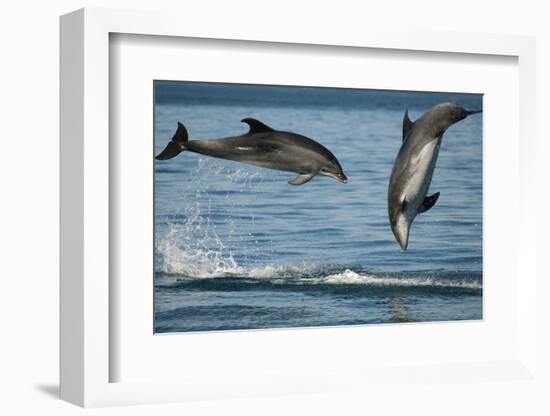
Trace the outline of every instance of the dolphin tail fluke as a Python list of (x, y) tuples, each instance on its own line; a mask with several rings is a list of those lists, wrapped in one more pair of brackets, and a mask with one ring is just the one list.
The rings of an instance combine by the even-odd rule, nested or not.
[(188, 135), (187, 131), (185, 127), (182, 123), (178, 122), (178, 127), (174, 135), (171, 140), (162, 152), (158, 155), (156, 157), (157, 160), (167, 160), (172, 158), (176, 156), (184, 150), (185, 150), (185, 145), (188, 141)]

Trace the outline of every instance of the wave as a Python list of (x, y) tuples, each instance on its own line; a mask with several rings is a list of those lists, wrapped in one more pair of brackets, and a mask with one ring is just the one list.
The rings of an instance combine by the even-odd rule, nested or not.
[(259, 283), (264, 282), (276, 285), (326, 285), (330, 286), (345, 285), (353, 285), (369, 287), (418, 288), (461, 289), (482, 290), (482, 277), (476, 273), (468, 272), (372, 272), (356, 271), (346, 268), (340, 272), (333, 271), (336, 266), (309, 269), (298, 266), (272, 266), (256, 267), (248, 269), (237, 266), (235, 268), (225, 269), (218, 269), (215, 275), (195, 275), (161, 272), (157, 271), (157, 278), (161, 280), (160, 285), (169, 285), (192, 281), (202, 281), (211, 285), (214, 280), (222, 280), (247, 281), (251, 283)]
[(313, 279), (314, 283), (329, 284), (354, 284), (378, 286), (415, 287), (430, 287), (453, 288), (482, 289), (482, 280), (475, 277), (465, 278), (458, 278), (427, 276), (408, 276), (403, 274), (399, 275), (392, 275), (362, 274), (346, 269), (344, 272), (330, 275), (316, 279)]
[(252, 265), (243, 266), (238, 263), (232, 252), (226, 250), (223, 244), (215, 232), (210, 232), (208, 237), (210, 246), (217, 246), (217, 250), (209, 249), (204, 245), (180, 247), (176, 241), (182, 242), (179, 238), (173, 238), (174, 233), (179, 234), (181, 230), (174, 226), (166, 238), (160, 240), (157, 245), (158, 264), (155, 271), (165, 284), (191, 279), (202, 280), (225, 278), (234, 278), (270, 281), (274, 283), (325, 285), (355, 285), (409, 287), (428, 287), (482, 289), (481, 273), (468, 271), (427, 271), (373, 272), (359, 266), (331, 265), (321, 265), (310, 263), (303, 263), (287, 265), (276, 264), (256, 266)]
[(157, 284), (169, 286), (183, 282), (196, 281), (209, 281), (226, 279), (245, 280), (251, 283), (266, 282), (276, 285), (358, 285), (371, 287), (420, 288), (450, 288), (478, 290), (482, 289), (481, 273), (468, 271), (428, 271), (374, 272), (359, 266), (329, 265), (318, 265), (305, 263), (286, 265), (241, 266), (231, 253), (201, 248), (190, 250), (181, 249), (169, 239), (163, 241), (158, 248), (162, 250), (162, 260), (156, 270)]
[(482, 291), (482, 277), (480, 271), (457, 270), (389, 271), (370, 270), (362, 265), (301, 263), (293, 264), (273, 264), (274, 255), (265, 246), (257, 247), (258, 252), (247, 251), (249, 256), (235, 256), (224, 244), (207, 216), (203, 216), (199, 207), (195, 206), (190, 208), (183, 214), (187, 221), (168, 224), (167, 232), (156, 240), (155, 269), (157, 287), (170, 287), (186, 285), (196, 287), (215, 287), (221, 290), (232, 289), (253, 283), (258, 287), (262, 285), (275, 285), (279, 288), (284, 286), (298, 288), (307, 286), (316, 287), (358, 286), (368, 288), (444, 290)]

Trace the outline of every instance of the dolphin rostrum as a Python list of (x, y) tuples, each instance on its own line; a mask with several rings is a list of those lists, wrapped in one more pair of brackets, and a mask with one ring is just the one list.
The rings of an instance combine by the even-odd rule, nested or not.
[(166, 147), (155, 159), (160, 160), (166, 160), (174, 157), (185, 150), (209, 156), (251, 164), (271, 169), (293, 172), (299, 174), (288, 183), (298, 186), (309, 181), (316, 175), (321, 175), (333, 178), (343, 183), (347, 183), (347, 178), (343, 173), (340, 163), (332, 153), (322, 145), (311, 139), (298, 134), (275, 130), (254, 118), (246, 118), (241, 121), (249, 125), (249, 132), (243, 135), (211, 140), (189, 140), (187, 131), (183, 124), (178, 122), (178, 129)]
[(388, 213), (392, 231), (402, 250), (407, 250), (411, 224), (418, 214), (425, 212), (434, 206), (440, 196), (439, 192), (427, 196), (444, 132), (452, 125), (472, 114), (481, 112), (481, 110), (468, 111), (454, 103), (441, 103), (430, 109), (414, 122), (409, 119), (408, 111), (405, 111), (403, 122), (403, 142), (396, 159), (391, 173), (388, 191)]

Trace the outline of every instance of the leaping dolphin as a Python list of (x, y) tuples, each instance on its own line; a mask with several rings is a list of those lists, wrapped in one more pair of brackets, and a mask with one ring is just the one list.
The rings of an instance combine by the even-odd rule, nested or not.
[(290, 132), (278, 131), (253, 118), (246, 118), (241, 121), (249, 125), (249, 132), (243, 135), (211, 140), (189, 140), (187, 131), (183, 124), (178, 122), (178, 129), (166, 147), (155, 159), (160, 160), (166, 160), (174, 157), (185, 150), (209, 156), (241, 162), (271, 169), (294, 172), (299, 175), (287, 183), (294, 185), (301, 185), (311, 180), (314, 176), (319, 175), (331, 177), (343, 183), (347, 183), (347, 176), (343, 173), (340, 163), (328, 149), (310, 138)]
[(388, 213), (392, 231), (402, 250), (407, 250), (411, 224), (418, 214), (425, 212), (434, 206), (440, 196), (439, 192), (427, 196), (444, 132), (452, 125), (472, 114), (478, 113), (483, 110), (468, 111), (454, 103), (441, 103), (430, 109), (414, 122), (409, 119), (408, 111), (405, 111), (403, 122), (403, 142), (396, 159), (390, 177), (388, 192)]

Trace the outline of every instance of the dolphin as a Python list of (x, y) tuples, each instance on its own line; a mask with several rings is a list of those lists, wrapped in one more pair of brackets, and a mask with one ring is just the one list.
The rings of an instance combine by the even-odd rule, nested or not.
[(347, 176), (343, 173), (340, 163), (328, 149), (310, 138), (294, 133), (275, 130), (258, 120), (251, 118), (246, 118), (241, 121), (249, 125), (249, 132), (243, 135), (217, 139), (189, 141), (187, 130), (183, 124), (179, 122), (176, 132), (166, 147), (155, 159), (160, 160), (166, 160), (174, 157), (185, 150), (209, 156), (246, 163), (272, 169), (297, 173), (296, 177), (287, 182), (293, 185), (301, 185), (311, 180), (314, 176), (319, 175), (331, 177), (342, 183), (347, 183)]
[(392, 231), (402, 250), (407, 250), (411, 224), (417, 215), (425, 212), (434, 206), (440, 196), (439, 191), (427, 197), (444, 132), (452, 125), (472, 114), (480, 113), (482, 110), (469, 111), (454, 103), (447, 102), (435, 105), (414, 122), (409, 119), (408, 110), (405, 111), (403, 122), (403, 142), (394, 163), (390, 178), (388, 190), (388, 214)]

